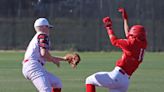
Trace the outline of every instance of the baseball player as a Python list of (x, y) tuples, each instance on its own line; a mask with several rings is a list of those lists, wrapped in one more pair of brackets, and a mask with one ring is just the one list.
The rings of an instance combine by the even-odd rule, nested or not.
[(147, 46), (147, 43), (145, 30), (143, 26), (141, 25), (135, 25), (130, 28), (130, 31), (127, 22), (127, 15), (124, 9), (120, 7), (119, 11), (123, 14), (122, 15), (124, 22), (124, 26), (126, 38), (124, 39), (118, 39), (115, 35), (113, 30), (112, 29), (112, 22), (109, 17), (102, 18), (105, 25), (105, 27), (109, 36), (109, 38), (112, 44), (113, 45), (119, 48), (123, 51), (122, 57), (116, 61), (116, 65), (112, 72), (99, 72), (92, 75), (86, 78), (86, 92), (96, 92), (95, 86), (104, 87), (109, 89), (110, 91), (111, 92), (127, 92), (128, 86), (129, 86), (130, 78), (139, 66), (142, 61), (144, 56), (144, 52)]
[(49, 35), (49, 31), (53, 26), (49, 24), (49, 23), (46, 18), (40, 18), (35, 21), (34, 26), (36, 33), (35, 35), (29, 44), (25, 53), (24, 59), (22, 63), (23, 63), (22, 71), (25, 78), (26, 78), (32, 81), (32, 82), (39, 92), (61, 92), (62, 84), (61, 80), (57, 77), (54, 75), (50, 73), (45, 70), (44, 66), (46, 62), (47, 61), (51, 62), (55, 64), (59, 67), (60, 63), (60, 61), (64, 61), (66, 60), (65, 57), (57, 57), (51, 56), (50, 52), (49, 51), (50, 46)]

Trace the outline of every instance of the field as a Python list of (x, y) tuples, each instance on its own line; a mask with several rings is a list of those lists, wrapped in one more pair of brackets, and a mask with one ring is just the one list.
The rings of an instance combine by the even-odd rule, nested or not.
[[(115, 60), (120, 57), (121, 53), (119, 52), (81, 52), (80, 54), (82, 58), (82, 61), (76, 70), (70, 68), (70, 66), (66, 63), (61, 63), (61, 67), (57, 68), (54, 64), (50, 63), (47, 63), (46, 67), (48, 71), (49, 71), (59, 77), (60, 77), (63, 83), (63, 87), (62, 92), (85, 92), (85, 78), (93, 73), (100, 71), (110, 71), (114, 68)], [(133, 75), (130, 80), (131, 80), (131, 84), (129, 88), (128, 92), (163, 92), (164, 90), (164, 53), (152, 53), (148, 52), (150, 53), (146, 53), (144, 61), (140, 67)], [(14, 51), (1, 51), (0, 54), (0, 92), (36, 92), (36, 90), (33, 86), (30, 81), (26, 80), (23, 76), (21, 70), (22, 66), (21, 65), (21, 61), (23, 57), (24, 52)], [(53, 55), (62, 56), (67, 53), (65, 52), (52, 52)], [(108, 90), (104, 88), (97, 88), (97, 92), (108, 92)]]

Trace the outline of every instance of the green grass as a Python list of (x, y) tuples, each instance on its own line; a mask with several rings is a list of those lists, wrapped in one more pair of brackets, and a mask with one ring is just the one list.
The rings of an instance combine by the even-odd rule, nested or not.
[[(69, 65), (66, 63), (61, 63), (61, 67), (57, 68), (54, 64), (50, 63), (47, 63), (46, 67), (48, 71), (49, 71), (59, 77), (60, 77), (63, 83), (63, 87), (62, 92), (85, 92), (85, 78), (90, 75), (96, 72), (101, 71), (110, 71), (114, 68), (115, 62), (121, 55), (121, 53), (119, 52), (82, 52), (80, 53), (82, 60), (82, 62), (81, 62), (76, 70), (71, 69)], [(130, 80), (131, 80), (131, 83), (128, 92), (163, 92), (164, 90), (164, 53), (146, 53), (144, 61), (140, 67), (133, 75)], [(0, 52), (0, 92), (36, 92), (36, 90), (33, 86), (30, 81), (26, 80), (23, 76), (21, 70), (22, 66), (21, 65), (21, 61), (23, 58), (24, 52), (9, 51), (7, 52)], [(52, 52), (53, 55), (62, 56), (67, 53), (65, 52)], [(108, 90), (104, 88), (97, 88), (97, 92), (108, 92)]]

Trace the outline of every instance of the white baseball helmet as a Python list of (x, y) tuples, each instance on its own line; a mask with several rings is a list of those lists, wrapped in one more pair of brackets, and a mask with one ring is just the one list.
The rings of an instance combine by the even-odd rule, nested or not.
[(51, 25), (50, 25), (47, 19), (45, 18), (39, 18), (35, 21), (34, 26), (35, 27), (41, 26), (45, 26), (45, 25), (49, 27), (50, 28), (55, 27)]

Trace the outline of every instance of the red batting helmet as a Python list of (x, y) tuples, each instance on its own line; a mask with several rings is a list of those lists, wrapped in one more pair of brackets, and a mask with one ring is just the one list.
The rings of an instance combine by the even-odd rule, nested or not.
[(146, 35), (145, 28), (141, 25), (135, 25), (133, 26), (132, 26), (128, 34), (130, 36), (131, 35), (141, 40), (145, 40), (146, 39)]

